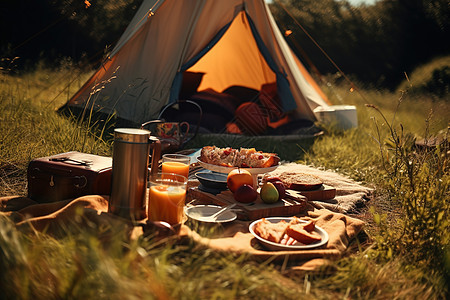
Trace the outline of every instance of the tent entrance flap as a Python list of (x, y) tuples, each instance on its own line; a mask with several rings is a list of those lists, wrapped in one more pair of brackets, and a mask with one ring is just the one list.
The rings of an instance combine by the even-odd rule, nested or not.
[(199, 72), (204, 73), (203, 78), (198, 90), (212, 89), (220, 92), (231, 86), (239, 85), (258, 90), (264, 84), (276, 81), (276, 76), (267, 63), (260, 51), (251, 30), (246, 14), (242, 11), (236, 16), (231, 25), (219, 41), (197, 62), (187, 71), (191, 72)]

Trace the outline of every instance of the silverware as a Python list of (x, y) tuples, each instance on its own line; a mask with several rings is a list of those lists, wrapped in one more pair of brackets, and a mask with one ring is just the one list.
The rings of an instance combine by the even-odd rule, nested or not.
[(202, 217), (202, 220), (205, 221), (213, 221), (217, 220), (218, 216), (220, 216), (220, 215), (234, 207), (236, 205), (235, 203), (228, 206), (226, 206), (221, 209), (215, 213), (209, 216)]

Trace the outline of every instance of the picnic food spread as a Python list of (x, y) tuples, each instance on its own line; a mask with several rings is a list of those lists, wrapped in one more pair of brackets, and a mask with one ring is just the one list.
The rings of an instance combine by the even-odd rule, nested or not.
[(221, 148), (214, 146), (206, 146), (201, 149), (200, 160), (208, 164), (231, 167), (252, 168), (265, 168), (275, 166), (279, 163), (280, 159), (275, 153), (269, 153), (258, 151), (254, 148), (241, 148), (239, 150), (229, 147), (225, 148)]
[[(334, 210), (323, 209), (322, 202), (315, 206), (308, 193), (325, 193), (332, 187), (347, 196), (360, 199), (361, 195), (354, 192), (355, 184), (352, 185), (352, 193), (345, 193), (348, 180), (345, 178), (333, 179), (334, 173), (315, 170), (300, 164), (278, 163), (273, 167), (260, 170), (250, 167), (245, 169), (250, 171), (253, 179), (258, 175), (266, 174), (263, 182), (258, 180), (255, 185), (257, 194), (256, 201), (250, 184), (238, 182), (236, 191), (240, 189), (237, 195), (240, 201), (235, 201), (232, 191), (225, 188), (216, 193), (200, 191), (194, 182), (189, 189), (190, 199), (200, 200), (187, 203), (186, 208), (216, 205), (216, 211), (235, 204), (235, 209), (227, 212), (233, 217), (223, 215), (220, 220), (228, 223), (224, 236), (209, 238), (196, 234), (189, 227), (189, 223), (178, 223), (172, 227), (167, 222), (167, 228), (171, 229), (174, 234), (182, 236), (188, 235), (199, 243), (203, 243), (212, 249), (250, 253), (256, 257), (264, 258), (273, 255), (264, 250), (281, 251), (274, 254), (275, 259), (283, 259), (283, 254), (302, 261), (317, 257), (337, 257), (345, 251), (348, 245), (348, 241), (360, 231), (364, 223), (358, 220), (344, 215)], [(92, 222), (124, 222), (131, 226), (136, 224), (108, 213), (109, 195), (89, 195), (74, 199), (60, 200), (59, 202), (40, 204), (22, 197), (7, 197), (0, 200), (0, 211), (8, 211), (13, 208), (24, 217), (17, 219), (17, 227), (23, 227), (28, 224), (32, 225), (34, 230), (45, 230), (58, 234), (61, 226), (67, 227), (75, 218), (71, 215), (80, 207), (86, 208), (86, 213)], [(264, 203), (261, 189), (266, 184), (270, 188), (269, 192), (274, 195), (278, 191), (279, 197), (275, 203)], [(155, 222), (148, 220), (147, 223), (139, 222), (145, 234), (151, 234), (148, 230)], [(320, 186), (319, 190), (300, 191), (302, 184), (308, 189), (315, 185)], [(204, 166), (199, 162), (199, 166), (204, 168), (203, 173), (220, 174)], [(263, 153), (254, 149), (247, 149), (242, 153)], [(224, 173), (229, 174), (234, 168), (222, 167)], [(275, 188), (280, 185), (284, 186), (286, 194)], [(321, 177), (308, 176), (313, 172)], [(328, 203), (337, 205), (341, 202), (333, 201)], [(259, 243), (263, 248), (256, 246), (255, 242)], [(217, 148), (212, 146), (198, 151), (213, 148)], [(226, 174), (221, 180), (226, 182)], [(268, 155), (277, 157), (273, 152)], [(247, 174), (244, 181), (251, 177)], [(297, 192), (288, 188), (297, 188)], [(206, 218), (213, 212), (207, 212)], [(234, 154), (241, 153), (242, 148)], [(322, 184), (321, 179), (327, 180)], [(135, 229), (141, 229), (138, 225)]]
[(322, 179), (314, 175), (292, 170), (275, 174), (271, 172), (280, 167), (279, 162), (280, 160), (276, 153), (268, 153), (251, 148), (242, 148), (238, 150), (231, 147), (222, 148), (214, 146), (205, 146), (200, 150), (201, 154), (198, 159), (201, 166), (213, 172), (222, 172), (227, 174), (227, 185), (228, 189), (214, 192), (209, 191), (202, 186), (191, 191), (192, 197), (218, 205), (237, 204), (243, 213), (238, 217), (253, 220), (259, 218), (279, 216), (290, 216), (300, 213), (305, 209), (308, 200), (325, 200), (335, 198), (335, 188), (323, 184)]

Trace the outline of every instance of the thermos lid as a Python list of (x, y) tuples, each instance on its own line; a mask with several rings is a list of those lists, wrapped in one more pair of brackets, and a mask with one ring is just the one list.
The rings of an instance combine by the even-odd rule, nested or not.
[(118, 128), (114, 130), (114, 140), (116, 141), (134, 143), (146, 143), (146, 145), (149, 141), (150, 134), (151, 132), (147, 130), (143, 129), (125, 128)]

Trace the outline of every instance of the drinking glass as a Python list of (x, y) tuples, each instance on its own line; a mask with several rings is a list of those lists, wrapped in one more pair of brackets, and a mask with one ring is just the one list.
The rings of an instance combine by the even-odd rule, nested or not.
[(162, 157), (162, 172), (165, 173), (173, 173), (184, 176), (184, 177), (188, 178), (189, 173), (190, 157), (185, 155), (179, 154), (164, 154)]
[(184, 208), (186, 196), (188, 179), (186, 177), (172, 173), (159, 173), (150, 176), (150, 182), (148, 210), (148, 219), (151, 221), (164, 221), (172, 225), (174, 225), (182, 223), (184, 218)]

